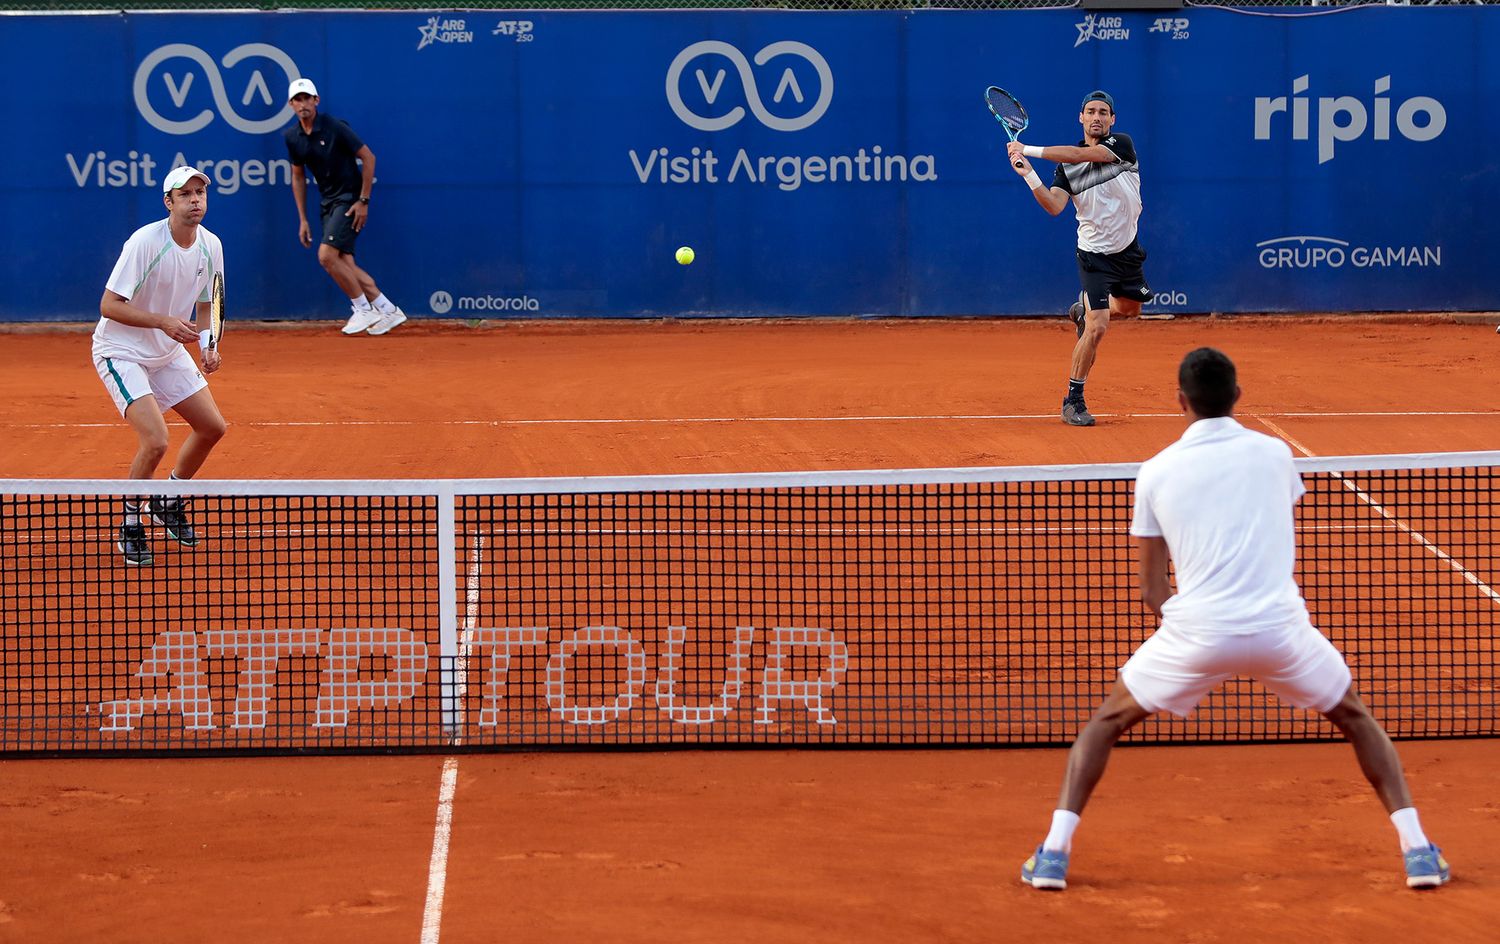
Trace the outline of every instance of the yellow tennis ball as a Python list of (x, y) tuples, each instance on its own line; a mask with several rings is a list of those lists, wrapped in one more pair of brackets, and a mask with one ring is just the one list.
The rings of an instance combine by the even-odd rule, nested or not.
[(682, 246), (676, 250), (675, 257), (678, 263), (685, 266), (691, 264), (695, 258), (694, 250), (688, 246)]

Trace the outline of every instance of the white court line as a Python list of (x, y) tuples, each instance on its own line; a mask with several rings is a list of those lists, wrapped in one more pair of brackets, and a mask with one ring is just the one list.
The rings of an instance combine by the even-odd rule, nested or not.
[[(481, 588), (480, 583), (482, 556), (487, 537), (481, 532), (473, 539), (465, 588), (466, 607), (455, 670), (457, 676), (456, 696), (460, 712), (457, 717), (457, 730), (462, 732), (464, 721), (462, 710), (466, 694), (468, 662), (472, 632), (477, 626), (480, 608)], [(459, 740), (455, 734), (455, 744)]]
[(456, 756), (448, 756), (444, 762), (441, 777), (434, 841), (429, 870), (427, 893), (422, 926), (421, 944), (437, 944), (445, 889), (448, 849), (451, 832), (453, 799), (455, 795), (458, 760)]
[[(1057, 421), (1056, 412), (1037, 414), (893, 414), (889, 415), (684, 417), (522, 418), (419, 420), (237, 421), (239, 425), (255, 428), (465, 426), (494, 427), (563, 425), (630, 425), (759, 424), (963, 421)], [(1319, 411), (1315, 412), (1270, 412), (1260, 416), (1292, 418), (1424, 417), (1500, 416), (1498, 411), (1368, 411), (1346, 412)], [(2, 429), (118, 429), (120, 422), (92, 423), (0, 423)], [(1119, 419), (1181, 419), (1181, 412), (1115, 414), (1104, 412), (1095, 416)], [(168, 425), (186, 425), (174, 419)]]
[[(445, 758), (441, 777), (435, 829), (420, 944), (438, 944), (445, 888), (458, 764), (457, 755)], [(456, 699), (461, 706), (466, 695), (467, 661), (470, 635), (477, 624), (480, 596), (480, 568), (484, 538), (480, 536), (473, 541), (466, 581), (466, 610), (458, 657), (454, 669), (457, 675)], [(456, 731), (461, 732), (464, 718), (460, 714)], [(454, 743), (458, 743), (460, 735), (455, 732)]]
[[(1341, 473), (1335, 471), (1328, 473), (1379, 515), (1388, 521), (1415, 543), (1459, 575), (1493, 603), (1500, 606), (1500, 594), (1464, 565), (1395, 515)], [(1314, 453), (1275, 423), (1261, 416), (1255, 416), (1258, 420), (1307, 457), (1314, 457)]]

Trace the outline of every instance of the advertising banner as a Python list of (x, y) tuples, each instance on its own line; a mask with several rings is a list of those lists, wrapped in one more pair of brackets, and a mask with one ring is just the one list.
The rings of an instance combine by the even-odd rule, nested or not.
[[(323, 111), (347, 122), (376, 155), (376, 182), (357, 260), (410, 315), (455, 318), (734, 316), (965, 316), (1061, 314), (1078, 292), (1073, 209), (1049, 218), (1005, 160), (1005, 135), (983, 106), (986, 85), (1009, 88), (1030, 110), (1029, 144), (1077, 144), (1082, 97), (1102, 87), (1117, 101), (1117, 131), (1131, 136), (1139, 155), (1151, 312), (1500, 310), (1500, 287), (1483, 262), (1500, 185), (1500, 163), (1484, 149), (1483, 105), (1499, 92), (1500, 11), (1487, 7), (1374, 7), (1315, 16), (1271, 16), (1219, 9), (1098, 14), (1070, 10), (859, 12), (720, 11), (23, 15), (0, 18), (0, 114), (11, 131), (0, 153), (0, 321), (91, 320), (119, 247), (134, 229), (162, 216), (161, 178), (175, 163), (195, 163), (214, 179), (205, 225), (224, 240), (229, 306), (234, 318), (343, 319), (348, 304), (299, 238), (283, 131), (295, 122), (285, 99), (292, 78), (313, 79)], [(317, 189), (309, 188), (310, 216), (318, 238)], [(696, 250), (690, 266), (674, 260), (679, 245)]]

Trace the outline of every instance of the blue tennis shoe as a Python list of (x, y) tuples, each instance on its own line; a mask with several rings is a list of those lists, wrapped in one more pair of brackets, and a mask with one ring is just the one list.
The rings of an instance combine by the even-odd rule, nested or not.
[(1067, 887), (1066, 876), (1069, 859), (1067, 852), (1045, 850), (1040, 845), (1035, 853), (1022, 864), (1021, 880), (1035, 889), (1048, 890), (1062, 890)]
[(1409, 888), (1435, 888), (1449, 881), (1450, 877), (1450, 867), (1438, 847), (1430, 843), (1425, 847), (1407, 851), (1404, 855), (1406, 883)]

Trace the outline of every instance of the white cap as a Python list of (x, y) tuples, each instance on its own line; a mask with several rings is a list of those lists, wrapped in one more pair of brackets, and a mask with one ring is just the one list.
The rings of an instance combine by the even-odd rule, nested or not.
[(183, 165), (175, 168), (166, 175), (163, 184), (163, 192), (168, 193), (182, 187), (190, 180), (195, 177), (201, 177), (206, 183), (211, 183), (210, 178), (203, 172), (195, 167), (188, 165)]
[(288, 94), (288, 102), (300, 94), (307, 94), (318, 98), (318, 92), (315, 85), (310, 79), (304, 78), (299, 78), (294, 80), (290, 84)]

